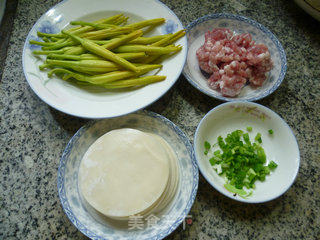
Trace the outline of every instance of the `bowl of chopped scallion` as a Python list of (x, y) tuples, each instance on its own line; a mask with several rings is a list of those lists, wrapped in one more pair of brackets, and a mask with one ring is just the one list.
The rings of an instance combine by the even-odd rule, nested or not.
[(230, 198), (240, 201), (250, 203), (259, 203), (272, 200), (280, 196), (288, 190), (293, 183), (298, 173), (300, 162), (299, 148), (295, 137), (291, 129), (285, 121), (277, 114), (271, 110), (259, 104), (239, 101), (222, 104), (208, 112), (200, 122), (195, 133), (194, 144), (195, 153), (198, 165), (202, 174), (206, 179), (216, 190)]

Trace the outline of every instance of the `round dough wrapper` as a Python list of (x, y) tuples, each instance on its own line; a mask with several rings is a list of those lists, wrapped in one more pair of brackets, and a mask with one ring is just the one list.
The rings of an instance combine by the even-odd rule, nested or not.
[[(180, 174), (179, 173), (179, 166), (177, 157), (174, 151), (170, 145), (161, 137), (155, 134), (148, 133), (152, 136), (157, 140), (159, 144), (163, 145), (163, 146), (166, 150), (167, 156), (169, 160), (169, 167), (170, 171), (168, 181), (163, 193), (162, 194), (155, 203), (145, 210), (141, 212), (139, 212), (139, 215), (146, 217), (151, 214), (158, 214), (170, 204), (176, 193), (178, 186)], [(127, 217), (119, 217), (113, 219), (122, 220), (127, 220), (131, 217), (129, 216), (125, 216)]]
[(91, 145), (85, 154), (80, 164), (79, 175), (79, 183), (82, 194), (86, 201), (96, 210), (109, 217), (119, 218), (137, 214), (147, 209), (156, 202), (163, 193), (168, 181), (170, 169), (166, 149), (151, 135), (138, 130), (127, 128), (110, 131), (99, 138)]
[(157, 202), (144, 213), (146, 215), (151, 214), (155, 214), (160, 212), (170, 204), (176, 193), (178, 186), (180, 177), (178, 159), (174, 151), (170, 145), (161, 137), (157, 135), (153, 134), (152, 134), (154, 137), (158, 139), (159, 143), (163, 145), (164, 149), (165, 148), (168, 155), (169, 160), (170, 170), (169, 179), (165, 190), (161, 197), (159, 198)]

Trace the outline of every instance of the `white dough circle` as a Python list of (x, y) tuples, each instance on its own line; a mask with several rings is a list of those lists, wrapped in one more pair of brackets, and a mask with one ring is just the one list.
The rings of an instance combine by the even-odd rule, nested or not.
[(166, 188), (170, 172), (168, 156), (165, 148), (159, 143), (157, 139), (151, 135), (138, 130), (126, 128), (111, 131), (105, 134), (95, 141), (89, 148), (85, 154), (80, 164), (79, 175), (79, 183), (82, 194), (85, 199), (93, 208), (106, 216), (116, 218), (127, 217), (144, 211), (154, 204), (160, 197)]

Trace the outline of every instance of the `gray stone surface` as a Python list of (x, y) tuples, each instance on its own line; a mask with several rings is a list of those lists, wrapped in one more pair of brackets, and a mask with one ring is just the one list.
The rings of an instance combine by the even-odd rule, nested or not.
[[(291, 127), (298, 140), (301, 156), (301, 165), (298, 177), (292, 187), (281, 197), (268, 203), (252, 205), (236, 202), (225, 197), (216, 191), (200, 176), (198, 196), (191, 210), (193, 223), (184, 230), (180, 227), (166, 239), (320, 239), (320, 154), (319, 150), (320, 132), (320, 24), (295, 5), (293, 1), (281, 0), (264, 1), (260, 0), (242, 0), (174, 1), (166, 0), (165, 2), (177, 15), (185, 25), (199, 17), (211, 13), (226, 12), (243, 15), (254, 19), (269, 28), (278, 38), (286, 51), (288, 62), (288, 70), (284, 81), (276, 92), (259, 102), (277, 112)], [(56, 187), (57, 171), (60, 157), (64, 148), (71, 137), (87, 120), (80, 119), (66, 115), (53, 109), (40, 100), (29, 87), (24, 77), (21, 60), (23, 45), (28, 32), (39, 17), (59, 0), (21, 0), (18, 5), (0, 86), (0, 239), (87, 239), (71, 223), (61, 208)], [(194, 131), (201, 118), (211, 109), (222, 103), (195, 90), (182, 76), (170, 91), (147, 109), (160, 113), (174, 122), (193, 140)]]

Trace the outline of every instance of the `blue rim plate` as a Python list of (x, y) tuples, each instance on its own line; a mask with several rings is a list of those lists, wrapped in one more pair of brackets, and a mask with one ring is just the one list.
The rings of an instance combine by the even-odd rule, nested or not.
[[(170, 33), (185, 29), (176, 14), (164, 4), (157, 0), (110, 0), (106, 1), (96, 0), (91, 0), (89, 5), (87, 0), (64, 0), (50, 9), (38, 19), (30, 31), (26, 39), (23, 50), (22, 59), (23, 68), (26, 79), (30, 87), (39, 98), (52, 107), (67, 114), (78, 117), (95, 119), (116, 117), (131, 113), (144, 108), (157, 100), (165, 94), (174, 84), (180, 75), (186, 60), (187, 47), (187, 41), (185, 35), (175, 43), (182, 45), (183, 49), (173, 57), (164, 61), (163, 66), (157, 74), (167, 76), (166, 80), (136, 89), (130, 91), (126, 90), (116, 91), (108, 91), (90, 86), (76, 86), (60, 79), (56, 77), (48, 79), (47, 72), (39, 70), (39, 65), (43, 64), (44, 56), (35, 56), (31, 51), (41, 49), (36, 45), (30, 45), (28, 40), (34, 40), (41, 41), (37, 36), (37, 31), (49, 33), (56, 33), (69, 26), (69, 22), (75, 20), (92, 21), (121, 13), (128, 17), (129, 23), (155, 18), (166, 18), (166, 23), (155, 29), (151, 35), (157, 35)], [(146, 6), (149, 11), (143, 11)], [(155, 74), (155, 70), (149, 74)]]
[[(242, 16), (225, 13), (218, 13), (206, 15), (195, 20), (186, 27), (188, 44), (188, 52), (186, 64), (183, 70), (183, 74), (190, 84), (200, 91), (209, 96), (224, 101), (256, 101), (269, 95), (276, 90), (284, 79), (287, 67), (286, 59), (286, 55), (280, 42), (271, 31), (259, 23), (249, 18)], [(220, 92), (209, 88), (206, 83), (205, 78), (199, 69), (195, 54), (196, 50), (204, 43), (204, 33), (217, 27), (228, 28), (236, 32), (241, 33), (248, 32), (252, 34), (254, 40), (259, 43), (263, 43), (267, 45), (271, 54), (271, 57), (274, 63), (274, 66), (262, 87), (253, 90), (249, 85), (244, 87), (239, 96), (232, 98), (222, 96)]]
[[(65, 213), (73, 224), (84, 234), (92, 239), (142, 239), (161, 239), (167, 236), (177, 228), (185, 218), (190, 210), (196, 196), (198, 185), (198, 169), (194, 155), (193, 147), (184, 133), (173, 123), (161, 115), (147, 111), (140, 111), (138, 112), (117, 118), (92, 121), (87, 124), (78, 130), (68, 143), (62, 155), (59, 166), (57, 184), (60, 200)], [(180, 181), (176, 196), (166, 209), (158, 216), (159, 220), (155, 226), (147, 227), (141, 230), (137, 229), (133, 231), (126, 228), (114, 228), (109, 222), (105, 222), (102, 218), (93, 213), (83, 200), (78, 188), (78, 173), (79, 165), (83, 155), (90, 145), (99, 137), (110, 130), (125, 127), (129, 127), (155, 133), (163, 137), (173, 148), (178, 156), (180, 169)]]

